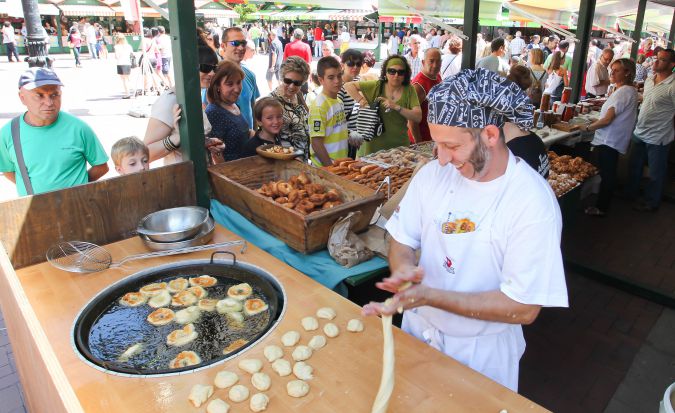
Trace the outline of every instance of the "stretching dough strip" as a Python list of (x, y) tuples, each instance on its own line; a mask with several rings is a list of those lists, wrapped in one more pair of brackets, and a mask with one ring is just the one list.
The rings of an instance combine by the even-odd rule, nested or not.
[(392, 324), (392, 315), (382, 315), (383, 339), (383, 364), (381, 381), (380, 386), (371, 411), (373, 413), (386, 413), (389, 402), (394, 386), (394, 365), (395, 361), (394, 346)]

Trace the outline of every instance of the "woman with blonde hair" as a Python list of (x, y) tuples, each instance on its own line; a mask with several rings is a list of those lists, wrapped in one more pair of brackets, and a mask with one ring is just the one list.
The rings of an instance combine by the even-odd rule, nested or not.
[(118, 34), (115, 39), (114, 51), (117, 64), (117, 73), (121, 78), (124, 90), (123, 99), (129, 99), (131, 96), (129, 92), (129, 77), (131, 70), (133, 51), (132, 47), (128, 43), (124, 35)]

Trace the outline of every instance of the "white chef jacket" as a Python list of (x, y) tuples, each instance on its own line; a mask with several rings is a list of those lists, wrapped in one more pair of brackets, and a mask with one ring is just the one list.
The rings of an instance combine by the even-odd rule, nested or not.
[[(490, 182), (478, 182), (464, 178), (451, 164), (441, 167), (438, 161), (430, 162), (415, 175), (401, 203), (385, 227), (395, 240), (414, 249), (421, 249), (420, 264), (426, 274), (422, 283), (432, 288), (462, 292), (481, 292), (498, 290), (517, 302), (534, 305), (568, 307), (568, 301), (560, 245), (562, 222), (557, 200), (548, 183), (522, 160), (509, 153), (508, 166), (504, 175)], [(521, 325), (472, 319), (429, 306), (423, 306), (404, 312), (404, 330), (478, 371), (517, 392), (519, 360), (525, 348)]]

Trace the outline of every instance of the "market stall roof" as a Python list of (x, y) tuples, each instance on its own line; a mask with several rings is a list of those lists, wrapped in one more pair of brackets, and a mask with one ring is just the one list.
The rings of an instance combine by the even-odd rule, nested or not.
[(58, 8), (53, 4), (49, 3), (38, 3), (39, 14), (41, 15), (45, 15), (56, 16), (60, 14), (60, 12)]
[[(440, 18), (464, 18), (464, 0), (449, 0), (445, 1), (431, 0), (380, 0), (378, 10), (381, 22), (389, 22), (420, 23), (423, 17), (428, 16)], [(481, 1), (479, 12), (479, 19), (495, 20), (501, 17), (501, 1)], [(408, 8), (413, 8), (420, 13), (413, 12)]]
[(116, 16), (116, 11), (109, 7), (104, 5), (97, 6), (93, 5), (60, 5), (59, 7), (65, 16)]
[(284, 10), (277, 13), (271, 14), (269, 17), (273, 20), (289, 20), (294, 19), (308, 12), (306, 11), (308, 10)]
[(348, 21), (361, 21), (367, 15), (374, 12), (371, 10), (353, 10), (340, 10), (336, 13), (330, 15), (330, 20)]
[(276, 9), (268, 9), (264, 10), (260, 10), (256, 12), (248, 14), (246, 19), (258, 19), (267, 18), (269, 19), (272, 15), (280, 12), (282, 10)]
[[(205, 1), (197, 2), (196, 0), (195, 4), (197, 7), (196, 14), (201, 15), (206, 18), (230, 18), (235, 19), (239, 18), (239, 14), (223, 3), (218, 1)], [(198, 7), (197, 4), (201, 4)]]

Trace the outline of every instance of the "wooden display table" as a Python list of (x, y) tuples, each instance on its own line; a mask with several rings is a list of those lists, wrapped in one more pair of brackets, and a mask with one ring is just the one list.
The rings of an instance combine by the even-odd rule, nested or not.
[[(78, 357), (71, 346), (71, 331), (76, 314), (96, 294), (106, 286), (140, 269), (175, 261), (209, 257), (209, 252), (132, 262), (127, 270), (110, 270), (85, 276), (60, 271), (45, 263), (14, 271), (4, 251), (0, 254), (0, 299), (30, 412), (51, 412), (204, 412), (205, 408), (196, 409), (186, 400), (193, 384), (212, 384), (217, 371), (227, 369), (239, 373), (242, 383), (251, 389), (250, 376), (237, 368), (237, 363), (242, 357), (263, 359), (263, 347), (273, 343), (279, 345), (281, 335), (291, 329), (301, 332), (301, 343), (306, 343), (314, 332), (305, 332), (300, 325), (301, 318), (313, 314), (321, 306), (331, 306), (338, 312), (335, 321), (342, 333), (319, 350), (306, 362), (316, 369), (310, 392), (305, 398), (295, 399), (287, 396), (285, 386), (292, 376), (279, 377), (265, 360), (263, 370), (272, 377), (272, 388), (266, 392), (270, 397), (269, 412), (369, 412), (379, 385), (382, 359), (382, 337), (380, 320), (374, 316), (364, 319), (365, 331), (359, 334), (346, 332), (347, 320), (361, 316), (359, 307), (250, 244), (248, 251), (237, 259), (257, 265), (275, 275), (287, 291), (287, 311), (278, 328), (262, 341), (234, 359), (195, 373), (159, 378), (129, 378), (110, 375), (90, 367)], [(396, 358), (396, 383), (389, 412), (498, 412), (503, 409), (513, 412), (541, 412), (545, 409), (468, 368), (395, 328)], [(106, 245), (116, 262), (127, 255), (147, 251), (137, 237)], [(217, 225), (213, 243), (237, 239), (231, 232)], [(233, 412), (250, 412), (247, 401), (243, 403), (230, 402)], [(216, 389), (215, 396), (227, 401), (227, 391)], [(290, 350), (284, 349), (286, 359), (290, 360)]]

